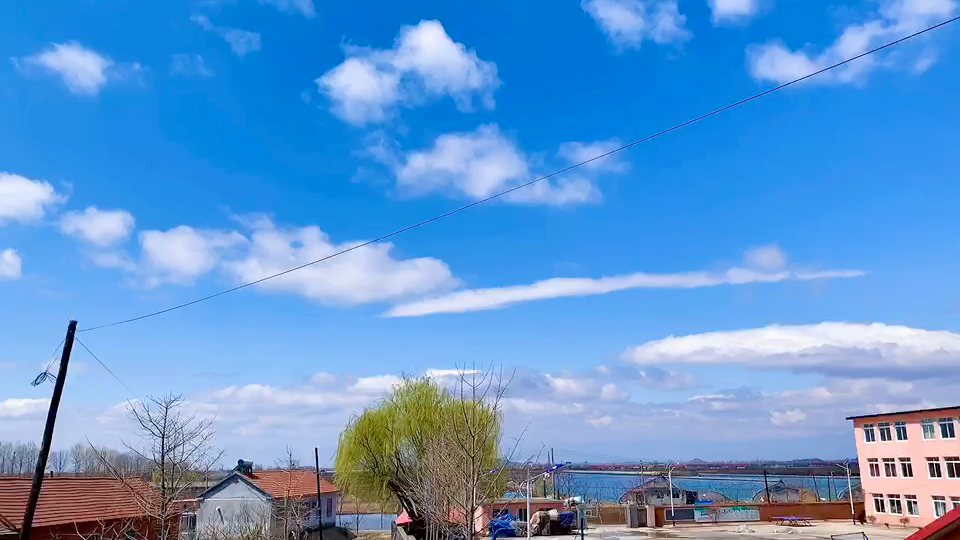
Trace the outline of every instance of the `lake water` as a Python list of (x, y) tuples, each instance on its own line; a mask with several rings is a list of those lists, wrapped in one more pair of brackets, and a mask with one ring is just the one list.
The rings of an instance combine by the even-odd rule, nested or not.
[[(641, 476), (625, 474), (568, 473), (556, 475), (557, 486), (562, 490), (580, 495), (589, 500), (616, 501), (628, 490), (640, 486)], [(755, 494), (765, 488), (763, 475), (706, 475), (696, 477), (673, 477), (673, 484), (682, 489), (694, 491), (699, 493), (712, 492), (718, 493), (734, 501), (751, 501)], [(846, 500), (847, 481), (845, 476), (782, 476), (768, 475), (767, 482), (771, 487), (781, 482), (788, 487), (801, 487), (809, 490), (825, 500)], [(855, 490), (860, 484), (859, 477), (851, 477), (851, 483)]]
[(337, 519), (337, 526), (349, 529), (358, 530), (389, 530), (393, 521), (397, 518), (397, 514), (386, 514), (374, 513), (372, 514), (338, 514)]

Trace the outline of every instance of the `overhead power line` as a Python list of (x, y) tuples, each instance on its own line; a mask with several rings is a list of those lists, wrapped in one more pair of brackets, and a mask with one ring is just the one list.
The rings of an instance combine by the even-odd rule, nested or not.
[(262, 283), (345, 254), (449, 217), (551, 178), (667, 134), (724, 112), (817, 76), (945, 26), (959, 20), (960, 16), (957, 16), (877, 47), (809, 74), (755, 94), (639, 139), (632, 141), (614, 149), (532, 180), (446, 212), (393, 231), (326, 256), (269, 276), (252, 281), (187, 302), (139, 316), (80, 330), (87, 332), (134, 322), (153, 317), (184, 308)]
[(131, 394), (134, 398), (139, 399), (136, 393), (119, 378), (104, 362), (100, 360), (98, 356), (89, 349), (79, 338), (75, 338), (76, 342), (80, 344), (99, 364)]

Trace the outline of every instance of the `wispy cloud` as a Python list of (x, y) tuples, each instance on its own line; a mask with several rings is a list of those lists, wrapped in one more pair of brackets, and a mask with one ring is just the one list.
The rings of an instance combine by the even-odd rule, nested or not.
[(722, 272), (708, 272), (704, 271), (661, 274), (642, 273), (596, 278), (554, 278), (538, 281), (533, 284), (457, 291), (437, 297), (423, 299), (395, 306), (385, 314), (389, 317), (404, 317), (421, 316), (440, 313), (457, 313), (496, 309), (518, 303), (557, 298), (597, 295), (632, 289), (652, 288), (661, 289), (685, 289), (731, 285), (855, 277), (861, 276), (865, 272), (858, 270), (832, 270), (817, 272), (786, 270), (786, 257), (777, 246), (767, 246), (762, 248), (749, 250), (745, 257), (745, 266), (731, 268)]
[(643, 41), (651, 41), (658, 44), (679, 44), (689, 40), (692, 34), (685, 28), (686, 17), (681, 14), (676, 0), (581, 0), (581, 8), (591, 16), (610, 42), (621, 52), (627, 49), (639, 49)]
[(191, 16), (191, 20), (205, 30), (220, 36), (230, 45), (231, 49), (237, 56), (241, 58), (250, 53), (261, 50), (261, 39), (259, 33), (237, 28), (214, 25), (207, 16), (198, 14)]
[(137, 79), (144, 68), (138, 63), (116, 63), (111, 59), (75, 41), (62, 43), (52, 43), (49, 47), (34, 55), (21, 59), (13, 59), (15, 65), (22, 69), (33, 66), (38, 66), (50, 73), (57, 74), (73, 94), (95, 96), (112, 80)]

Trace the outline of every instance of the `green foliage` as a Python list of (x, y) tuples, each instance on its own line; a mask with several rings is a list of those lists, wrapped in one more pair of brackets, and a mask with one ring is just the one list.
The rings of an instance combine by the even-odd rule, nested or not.
[(428, 378), (415, 379), (407, 378), (388, 396), (377, 405), (352, 418), (341, 435), (335, 461), (335, 477), (337, 485), (348, 494), (368, 502), (397, 502), (415, 519), (422, 514), (415, 493), (423, 483), (425, 475), (441, 479), (451, 498), (464, 497), (464, 493), (473, 490), (494, 493), (501, 489), (503, 474), (489, 475), (489, 471), (500, 466), (501, 419), (498, 407), (483, 395), (462, 390), (455, 394)]

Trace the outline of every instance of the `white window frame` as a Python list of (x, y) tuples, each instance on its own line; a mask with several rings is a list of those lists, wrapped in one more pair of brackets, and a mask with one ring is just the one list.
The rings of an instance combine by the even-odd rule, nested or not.
[(908, 441), (908, 436), (907, 425), (905, 421), (895, 421), (894, 424), (895, 437), (897, 441)]
[(922, 433), (922, 438), (925, 440), (933, 440), (937, 438), (937, 433), (938, 429), (937, 424), (935, 419), (931, 418), (921, 419)]
[(886, 513), (886, 502), (884, 496), (881, 494), (871, 494), (874, 502), (874, 511), (877, 513)]
[(888, 502), (889, 514), (899, 515), (903, 515), (903, 503), (900, 494), (887, 494)]
[[(946, 497), (936, 495), (931, 497), (932, 501), (934, 516), (936, 519), (943, 515), (947, 512), (947, 503)], [(939, 511), (938, 507), (938, 503), (941, 503), (943, 511)]]
[(879, 438), (880, 442), (889, 442), (893, 440), (891, 426), (890, 422), (881, 422), (877, 424), (879, 434)]
[(945, 439), (956, 439), (956, 429), (953, 417), (942, 417), (938, 418), (938, 422), (940, 438)]
[(951, 496), (949, 498), (951, 505), (951, 509), (956, 509), (954, 508), (960, 507), (960, 497)]
[(960, 456), (944, 456), (943, 460), (946, 471), (945, 478), (956, 479), (960, 478)]
[(868, 473), (870, 477), (881, 477), (881, 471), (879, 459), (875, 458), (868, 458)]
[(908, 457), (904, 458), (897, 458), (900, 466), (900, 471), (901, 477), (908, 478), (914, 477), (912, 462), (911, 458)]
[[(928, 477), (932, 479), (939, 479), (943, 478), (943, 467), (941, 461), (939, 457), (926, 457)], [(938, 476), (933, 475), (933, 470), (931, 465), (935, 465), (936, 469), (939, 474)]]
[(875, 424), (872, 423), (868, 424), (864, 424), (862, 430), (863, 428), (864, 442), (867, 443), (874, 443), (877, 441), (875, 428)]
[(906, 511), (907, 515), (912, 516), (920, 516), (918, 497), (915, 495), (904, 495), (904, 499)]
[(896, 478), (898, 475), (897, 467), (898, 469), (897, 463), (895, 458), (882, 458), (881, 461), (883, 465), (883, 473), (884, 477), (889, 478)]

